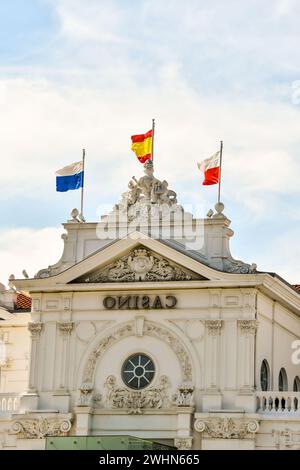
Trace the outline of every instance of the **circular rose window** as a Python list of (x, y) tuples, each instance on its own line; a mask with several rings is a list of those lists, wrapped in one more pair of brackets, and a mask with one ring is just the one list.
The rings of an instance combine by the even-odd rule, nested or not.
[(140, 353), (131, 356), (125, 361), (122, 367), (122, 378), (125, 384), (129, 387), (136, 390), (145, 388), (146, 386), (150, 384), (153, 379), (155, 372), (155, 367), (153, 362), (151, 358), (144, 354)]

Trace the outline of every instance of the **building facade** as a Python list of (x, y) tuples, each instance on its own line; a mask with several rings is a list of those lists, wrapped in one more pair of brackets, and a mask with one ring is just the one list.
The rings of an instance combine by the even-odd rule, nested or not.
[(258, 271), (256, 265), (232, 259), (229, 244), (233, 232), (220, 202), (208, 218), (197, 220), (177, 203), (176, 193), (168, 188), (168, 183), (154, 178), (152, 164), (145, 164), (145, 176), (131, 180), (119, 204), (98, 223), (81, 222), (75, 209), (71, 219), (64, 226), (64, 252), (58, 263), (38, 272), (35, 278), (14, 280), (16, 289), (29, 293), (32, 299), (31, 317), (28, 326), (31, 342), (28, 382), (21, 395), (18, 409), (0, 417), (1, 448), (34, 449), (44, 448), (46, 436), (96, 436), (129, 435), (154, 440), (183, 449), (300, 449), (300, 292), (275, 274)]
[(28, 380), (30, 338), (28, 332), (28, 324), (30, 320), (31, 299), (27, 296), (16, 292), (12, 285), (7, 290), (3, 284), (0, 284), (0, 424), (0, 449), (7, 443), (9, 449), (9, 435), (11, 428), (11, 416), (20, 409), (20, 399), (23, 392), (27, 390)]

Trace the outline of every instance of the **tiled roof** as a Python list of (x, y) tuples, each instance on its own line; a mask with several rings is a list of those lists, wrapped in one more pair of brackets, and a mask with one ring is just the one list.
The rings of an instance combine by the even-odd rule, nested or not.
[(21, 293), (18, 293), (15, 302), (15, 307), (18, 311), (18, 309), (24, 310), (25, 308), (26, 310), (31, 309), (31, 303), (32, 301), (31, 297)]

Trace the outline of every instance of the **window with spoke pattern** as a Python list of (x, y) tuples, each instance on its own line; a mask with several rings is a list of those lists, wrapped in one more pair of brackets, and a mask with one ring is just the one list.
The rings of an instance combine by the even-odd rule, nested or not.
[(137, 390), (142, 389), (149, 385), (153, 379), (155, 372), (155, 367), (153, 362), (151, 358), (144, 354), (140, 353), (131, 356), (127, 359), (123, 365), (122, 370), (122, 378), (125, 384), (129, 387)]

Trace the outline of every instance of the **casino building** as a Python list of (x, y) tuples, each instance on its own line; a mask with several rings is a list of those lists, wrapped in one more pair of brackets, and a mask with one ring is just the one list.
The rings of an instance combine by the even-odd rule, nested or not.
[(222, 203), (217, 204), (209, 217), (200, 220), (195, 218), (178, 204), (176, 193), (168, 188), (168, 183), (155, 178), (150, 162), (144, 165), (144, 177), (131, 180), (119, 204), (98, 223), (80, 222), (77, 209), (72, 211), (71, 219), (64, 225), (62, 258), (56, 264), (40, 270), (33, 279), (13, 280), (16, 290), (29, 294), (32, 299), (31, 317), (28, 326), (31, 342), (27, 388), (19, 391), (18, 406), (0, 412), (0, 446), (4, 449), (43, 449), (48, 437), (89, 436), (134, 436), (183, 449), (300, 449), (300, 292), (274, 273), (259, 271), (256, 265), (233, 259), (230, 252), (230, 239), (233, 233)]

